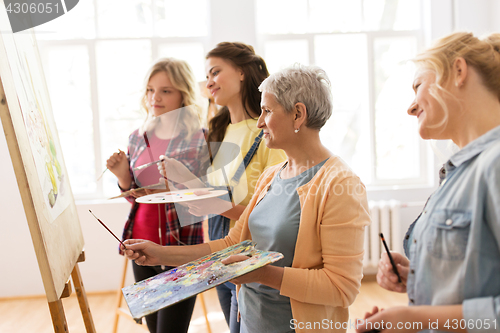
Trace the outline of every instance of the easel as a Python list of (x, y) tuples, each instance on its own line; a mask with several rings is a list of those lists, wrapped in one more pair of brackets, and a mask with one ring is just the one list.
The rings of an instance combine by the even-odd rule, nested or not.
[[(112, 333), (117, 333), (118, 328), (118, 324), (120, 316), (124, 316), (124, 317), (137, 323), (137, 321), (130, 316), (130, 312), (126, 309), (122, 307), (123, 296), (122, 292), (122, 288), (125, 287), (126, 276), (129, 260), (125, 258), (120, 286), (117, 292), (117, 302), (113, 327)], [(203, 294), (199, 294), (198, 298), (201, 304), (204, 315), (208, 333), (212, 333), (209, 321), (204, 298)]]
[[(90, 309), (78, 266), (78, 262), (82, 262), (85, 261), (85, 254), (83, 251), (76, 262), (71, 274), (78, 301), (87, 333), (94, 333), (96, 332)], [(48, 302), (54, 328), (56, 333), (63, 332), (69, 332), (65, 317), (62, 301), (61, 299), (70, 296), (72, 292), (69, 280), (66, 284), (60, 299), (52, 302)]]
[(71, 294), (70, 275), (74, 284), (87, 333), (96, 333), (82, 281), (78, 263), (85, 260), (83, 249), (84, 243), (83, 236), (61, 149), (40, 59), (33, 31), (27, 31), (14, 36), (10, 26), (3, 0), (0, 0), (0, 117), (30, 232), (42, 279), (55, 332), (60, 333), (69, 333), (61, 299)]

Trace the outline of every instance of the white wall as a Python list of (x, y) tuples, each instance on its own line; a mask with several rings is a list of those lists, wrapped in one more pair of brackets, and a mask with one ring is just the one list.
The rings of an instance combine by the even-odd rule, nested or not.
[[(27, 295), (39, 295), (44, 294), (43, 286), (21, 199), (2, 127), (0, 139), (0, 167), (3, 189), (0, 193), (0, 224), (3, 254), (0, 258), (0, 298)], [(91, 209), (116, 235), (120, 236), (131, 204), (122, 199), (111, 202), (81, 202), (77, 204), (77, 210), (85, 242), (86, 261), (79, 264), (86, 291), (106, 291), (118, 289), (120, 281), (124, 260), (118, 253), (118, 243), (90, 214), (87, 210)], [(133, 278), (129, 268), (128, 284), (133, 283)]]
[(15, 295), (34, 294), (43, 294), (43, 287), (38, 269), (37, 262), (24, 211), (14, 172), (2, 127), (0, 138), (0, 172), (3, 190), (0, 193), (0, 224), (2, 239), (2, 249), (3, 254), (0, 258), (0, 297)]
[[(0, 227), (2, 238), (2, 256), (0, 256), (0, 297), (27, 295), (42, 295), (44, 291), (23, 208), (4, 135), (0, 133), (0, 171), (3, 189), (0, 193)], [(88, 214), (88, 209), (92, 209), (116, 234), (120, 235), (130, 206), (125, 200), (109, 202), (77, 202), (78, 212), (85, 240), (86, 262), (79, 264), (87, 292), (117, 289), (122, 270), (123, 260), (117, 253), (117, 242)], [(500, 22), (496, 22), (500, 14), (500, 1), (490, 0), (442, 0), (436, 1), (426, 0), (426, 5), (432, 14), (426, 24), (429, 29), (428, 38), (434, 39), (449, 33), (454, 30), (470, 30), (480, 34), (493, 31), (500, 31)], [(254, 1), (213, 0), (217, 7), (211, 14), (212, 26), (212, 44), (225, 40), (238, 40), (255, 45), (255, 22), (247, 22), (246, 13), (254, 10)], [(434, 189), (431, 187), (416, 189), (370, 190), (368, 199), (377, 200), (396, 199), (406, 202), (423, 202)], [(420, 207), (411, 207), (402, 210), (404, 228), (418, 215)], [(127, 283), (133, 283), (130, 275)], [(453, 12), (457, 15), (454, 18), (449, 14)]]
[(256, 26), (254, 18), (255, 6), (254, 0), (237, 1), (231, 0), (211, 0), (210, 31), (210, 47), (214, 47), (218, 43), (223, 41), (242, 42), (252, 45), (256, 45)]
[(432, 41), (453, 31), (454, 21), (454, 0), (442, 0), (438, 1), (432, 0), (423, 0), (424, 8), (424, 24), (426, 35), (426, 44), (429, 45)]
[(472, 31), (479, 36), (491, 33), (494, 29), (492, 23), (498, 19), (498, 12), (496, 12), (497, 15), (491, 15), (495, 12), (492, 9), (498, 4), (498, 0), (476, 0), (472, 1), (468, 0), (455, 0), (455, 26), (456, 30)]
[(489, 12), (490, 17), (491, 27), (493, 32), (500, 32), (500, 21), (499, 17), (500, 11), (500, 1), (492, 0), (491, 0), (492, 4), (490, 14)]

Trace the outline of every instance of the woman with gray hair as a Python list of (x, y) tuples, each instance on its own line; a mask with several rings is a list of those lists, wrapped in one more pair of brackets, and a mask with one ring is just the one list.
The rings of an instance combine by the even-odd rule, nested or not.
[[(257, 125), (262, 129), (268, 148), (283, 149), (288, 157), (287, 161), (266, 170), (258, 180), (253, 197), (233, 229), (226, 238), (199, 245), (179, 247), (162, 247), (151, 242), (140, 240), (127, 240), (126, 255), (141, 265), (179, 265), (246, 240), (251, 239), (257, 243), (257, 249), (282, 252), (285, 258), (272, 265), (268, 265), (232, 281), (239, 285), (239, 299), (242, 323), (240, 332), (281, 332), (318, 330), (346, 332), (348, 317), (348, 307), (358, 294), (362, 275), (363, 242), (364, 228), (370, 221), (365, 188), (361, 181), (341, 159), (330, 152), (320, 142), (319, 131), (332, 113), (330, 86), (326, 73), (318, 67), (295, 65), (269, 77), (261, 84), (262, 98), (261, 104), (262, 112)], [(225, 264), (245, 260), (246, 256), (238, 255), (225, 260)]]

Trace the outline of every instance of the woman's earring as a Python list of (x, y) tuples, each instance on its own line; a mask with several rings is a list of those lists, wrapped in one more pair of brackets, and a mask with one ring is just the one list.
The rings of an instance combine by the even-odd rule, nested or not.
[(298, 133), (300, 130), (300, 128), (298, 128), (293, 131), (296, 133)]

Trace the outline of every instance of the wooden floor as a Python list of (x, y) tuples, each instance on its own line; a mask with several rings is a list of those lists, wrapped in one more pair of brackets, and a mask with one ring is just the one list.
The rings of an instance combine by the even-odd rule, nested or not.
[[(2, 320), (0, 320), (0, 333), (54, 333), (47, 303), (44, 297), (31, 298), (0, 300), (0, 311)], [(364, 313), (376, 305), (383, 308), (407, 304), (407, 298), (406, 294), (391, 293), (381, 288), (374, 282), (363, 282), (360, 293), (354, 303), (350, 308), (350, 316), (352, 320), (363, 317)], [(97, 333), (112, 333), (116, 301), (116, 293), (106, 293), (104, 294), (89, 294), (88, 297)], [(203, 294), (207, 308), (212, 333), (224, 333), (229, 332), (218, 302), (216, 292), (212, 289)], [(74, 295), (63, 300), (64, 307), (70, 333), (86, 333), (77, 300)], [(208, 332), (200, 302), (198, 301), (195, 308), (189, 332), (194, 333)], [(121, 315), (117, 333), (148, 333), (147, 329)], [(348, 330), (349, 333), (354, 331)]]

